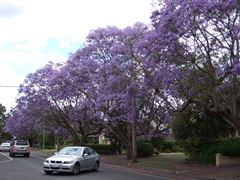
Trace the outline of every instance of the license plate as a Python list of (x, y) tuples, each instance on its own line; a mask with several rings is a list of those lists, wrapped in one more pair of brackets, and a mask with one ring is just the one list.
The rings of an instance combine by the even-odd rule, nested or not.
[(60, 165), (54, 164), (52, 164), (51, 167), (55, 168), (60, 167)]

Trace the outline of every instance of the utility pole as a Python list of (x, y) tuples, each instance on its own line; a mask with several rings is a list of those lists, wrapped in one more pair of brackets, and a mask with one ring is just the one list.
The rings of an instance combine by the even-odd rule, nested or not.
[(43, 135), (42, 139), (43, 137), (42, 142), (42, 149), (45, 149), (45, 138), (46, 134), (45, 129), (45, 125), (43, 128)]
[(132, 162), (135, 163), (137, 162), (137, 150), (136, 135), (136, 106), (135, 95), (133, 95), (132, 100), (132, 105), (131, 103), (132, 109), (132, 114), (133, 112), (132, 117)]

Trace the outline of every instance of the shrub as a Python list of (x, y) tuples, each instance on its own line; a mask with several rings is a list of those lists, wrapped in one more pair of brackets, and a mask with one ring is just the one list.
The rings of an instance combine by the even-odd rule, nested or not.
[(111, 145), (101, 144), (87, 144), (88, 147), (92, 147), (97, 153), (102, 154), (114, 154), (115, 150)]
[(194, 156), (194, 160), (200, 162), (200, 163), (209, 164), (214, 164), (215, 162), (215, 155), (218, 151), (218, 145), (214, 145), (205, 150), (201, 152), (197, 155)]
[(173, 144), (172, 145), (172, 152), (183, 152), (182, 142), (174, 141), (169, 143)]
[(183, 150), (182, 146), (181, 148), (181, 144), (180, 142), (172, 141), (166, 141), (161, 137), (153, 137), (151, 140), (151, 142), (155, 149), (156, 148), (158, 151), (163, 152), (182, 152)]
[(163, 147), (163, 145), (165, 141), (162, 137), (152, 137), (151, 140), (151, 142), (154, 147), (155, 148), (160, 151), (162, 151)]
[(190, 156), (191, 159), (195, 159), (195, 156), (198, 156), (200, 152), (201, 152), (206, 149), (212, 145), (213, 145), (214, 142), (203, 142), (201, 139), (194, 137), (193, 138), (189, 138), (183, 143), (184, 153)]
[(222, 143), (220, 144), (221, 148), (220, 150), (222, 151), (218, 152), (222, 154), (222, 155), (235, 157), (237, 156), (240, 156), (240, 139), (238, 138), (232, 138), (227, 140), (226, 140)]
[(232, 138), (230, 139), (229, 139), (217, 142), (210, 146), (204, 149), (202, 149), (200, 153), (196, 154), (193, 156), (193, 160), (195, 160), (199, 162), (210, 164), (215, 164), (215, 155), (218, 153), (223, 154), (221, 155), (236, 157), (236, 156), (240, 156), (240, 139)]
[(151, 143), (139, 142), (137, 144), (137, 153), (138, 157), (150, 157), (152, 156), (154, 152), (154, 148), (152, 144)]

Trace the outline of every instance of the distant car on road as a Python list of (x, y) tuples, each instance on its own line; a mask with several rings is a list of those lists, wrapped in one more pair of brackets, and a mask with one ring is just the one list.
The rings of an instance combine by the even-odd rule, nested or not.
[(70, 146), (64, 148), (54, 155), (46, 159), (43, 163), (43, 169), (46, 174), (51, 174), (54, 172), (70, 172), (74, 174), (75, 175), (79, 175), (80, 171), (89, 170), (98, 171), (100, 164), (100, 157), (98, 153), (96, 151), (89, 147), (75, 146)]
[(30, 155), (31, 148), (28, 140), (16, 140), (12, 142), (10, 146), (10, 150), (9, 153), (10, 157), (14, 157), (17, 153), (17, 155), (22, 155), (26, 157), (29, 157)]
[(12, 141), (7, 141), (3, 143), (0, 145), (0, 151), (9, 151), (10, 149), (10, 145)]

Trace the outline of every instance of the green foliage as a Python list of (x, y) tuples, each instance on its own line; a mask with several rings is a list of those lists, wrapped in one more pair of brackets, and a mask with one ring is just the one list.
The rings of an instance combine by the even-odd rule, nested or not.
[(185, 140), (189, 138), (196, 138), (200, 140), (200, 141), (209, 142), (214, 141), (219, 138), (228, 136), (234, 132), (234, 129), (228, 124), (224, 121), (220, 115), (216, 113), (212, 113), (205, 111), (200, 112), (202, 111), (196, 110), (199, 108), (197, 107), (192, 107), (195, 109), (188, 109), (183, 112), (177, 114), (171, 126), (175, 136), (175, 138), (181, 141)]
[(152, 144), (150, 143), (142, 142), (138, 142), (137, 145), (137, 153), (138, 157), (150, 157), (152, 156), (154, 152), (154, 148)]
[[(187, 154), (191, 160), (196, 161), (209, 163), (209, 160), (204, 156), (211, 157), (208, 154), (209, 154), (208, 149), (209, 147), (214, 146), (215, 142), (205, 142), (205, 143), (196, 138), (189, 138), (189, 139), (185, 141), (183, 146), (185, 154)], [(203, 154), (204, 151), (206, 154)], [(205, 159), (206, 160), (201, 160), (201, 159)]]
[(6, 121), (9, 116), (10, 115), (6, 113), (6, 110), (5, 105), (4, 107), (1, 103), (0, 106), (0, 141), (4, 140), (11, 139), (11, 136), (8, 134), (4, 132), (4, 128), (6, 123)]
[(103, 144), (88, 144), (85, 146), (92, 147), (97, 153), (102, 154), (114, 154), (116, 150), (112, 147), (114, 146)]
[(204, 163), (211, 164), (215, 164), (215, 156), (218, 152), (219, 153), (225, 156), (238, 157), (240, 156), (240, 139), (238, 138), (232, 138), (226, 140), (217, 142), (210, 146), (206, 147), (193, 157), (193, 160)]
[(236, 156), (240, 156), (240, 139), (238, 138), (230, 138), (232, 139), (228, 139), (224, 141), (219, 144), (219, 153), (223, 154), (221, 155), (236, 157)]
[[(210, 157), (209, 156), (201, 153), (207, 149), (220, 139), (228, 137), (234, 133), (234, 129), (222, 119), (220, 115), (215, 113), (211, 113), (207, 111), (200, 112), (199, 110), (197, 111), (196, 109), (201, 109), (197, 107), (187, 107), (190, 109), (185, 109), (185, 111), (177, 114), (176, 118), (172, 124), (172, 128), (176, 139), (183, 142), (183, 148), (185, 153), (190, 156), (191, 159), (195, 160), (199, 158), (200, 154), (205, 160), (204, 156)], [(213, 160), (206, 160), (206, 162), (210, 162)], [(210, 153), (209, 151), (205, 154)]]
[(172, 141), (166, 141), (164, 138), (160, 137), (153, 137), (151, 140), (152, 145), (153, 143), (154, 148), (155, 148), (160, 152), (182, 152), (183, 150), (181, 146), (181, 143), (180, 142)]
[(161, 137), (152, 137), (151, 140), (151, 142), (154, 148), (155, 148), (159, 151), (162, 151), (163, 147), (163, 145), (165, 142), (165, 140)]
[(215, 164), (215, 154), (218, 152), (217, 147), (218, 146), (213, 146), (210, 148), (206, 149), (202, 152), (197, 155), (194, 156), (193, 160), (201, 163), (208, 164)]
[[(121, 154), (124, 147), (123, 146), (122, 142), (115, 134), (110, 131), (106, 131), (108, 132), (105, 132), (105, 135), (110, 142), (110, 143), (112, 147), (115, 152), (116, 153)], [(125, 127), (120, 123), (116, 126), (121, 129), (123, 129), (121, 130), (125, 132), (126, 135), (127, 133)]]
[(55, 149), (55, 146), (54, 145), (46, 144), (45, 147), (45, 149)]
[(176, 141), (171, 141), (169, 142), (165, 142), (169, 144), (170, 144), (171, 148), (171, 150), (170, 148), (171, 152), (183, 152), (182, 142)]

